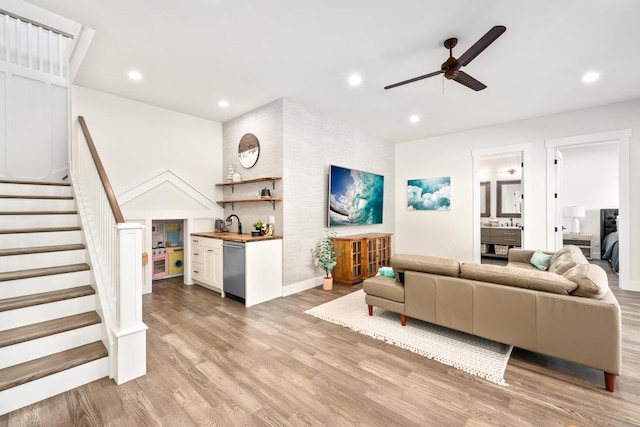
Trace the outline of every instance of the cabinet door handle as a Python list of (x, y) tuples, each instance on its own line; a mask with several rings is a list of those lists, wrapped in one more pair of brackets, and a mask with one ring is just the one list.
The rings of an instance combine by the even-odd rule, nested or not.
[(209, 252), (213, 252), (213, 250), (211, 249), (206, 250)]
[(192, 271), (196, 274), (197, 274), (200, 272), (197, 270)]
[(200, 241), (196, 239), (193, 240), (194, 243), (198, 243)]
[(194, 255), (197, 256), (200, 254), (198, 252), (194, 252)]

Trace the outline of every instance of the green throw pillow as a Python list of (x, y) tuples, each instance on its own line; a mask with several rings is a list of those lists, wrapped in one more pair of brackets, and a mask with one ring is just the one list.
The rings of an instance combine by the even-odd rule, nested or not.
[(390, 267), (380, 267), (378, 273), (383, 276), (388, 277), (394, 278), (395, 276), (395, 274), (392, 268)]
[(550, 254), (546, 254), (540, 250), (536, 250), (530, 260), (531, 264), (541, 270), (545, 270), (548, 268), (549, 262), (553, 256)]

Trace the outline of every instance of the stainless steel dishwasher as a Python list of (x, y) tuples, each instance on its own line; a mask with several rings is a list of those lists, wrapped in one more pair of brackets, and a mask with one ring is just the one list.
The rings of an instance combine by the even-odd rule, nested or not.
[(240, 300), (244, 303), (245, 299), (245, 244), (237, 242), (223, 241), (223, 288), (225, 295)]

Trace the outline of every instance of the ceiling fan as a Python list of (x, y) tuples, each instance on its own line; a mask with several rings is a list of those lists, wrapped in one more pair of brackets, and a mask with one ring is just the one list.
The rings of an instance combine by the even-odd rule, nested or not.
[(427, 74), (393, 84), (384, 87), (384, 89), (389, 89), (438, 75), (443, 73), (445, 78), (455, 81), (476, 91), (484, 90), (487, 86), (480, 82), (463, 71), (460, 68), (467, 65), (491, 44), (501, 35), (506, 31), (506, 26), (494, 26), (462, 55), (457, 60), (452, 54), (452, 50), (457, 44), (457, 38), (450, 38), (444, 41), (444, 47), (448, 49), (450, 57), (442, 64), (440, 70)]

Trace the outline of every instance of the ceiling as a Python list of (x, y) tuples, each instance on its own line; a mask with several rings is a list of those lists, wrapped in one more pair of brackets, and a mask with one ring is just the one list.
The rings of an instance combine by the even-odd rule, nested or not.
[[(349, 124), (390, 142), (400, 142), (627, 100), (640, 97), (640, 48), (639, 2), (635, 0), (461, 0), (454, 2), (423, 0), (180, 0), (29, 0), (34, 4), (97, 30), (94, 39), (75, 80), (75, 84), (222, 123), (284, 96), (311, 110)], [(459, 39), (453, 54), (458, 57), (494, 25), (505, 25), (508, 30), (463, 70), (489, 87), (479, 93), (438, 76), (385, 91), (383, 86), (440, 69), (448, 54), (442, 42), (451, 36)], [(597, 71), (602, 75), (596, 83), (585, 84), (580, 80), (587, 71)], [(347, 79), (351, 73), (359, 73), (364, 81), (359, 87), (348, 86)], [(134, 68), (144, 75), (143, 81), (131, 82), (126, 76)], [(410, 124), (409, 115), (419, 114), (421, 121)], [(231, 105), (223, 110), (217, 103), (224, 98)]]

